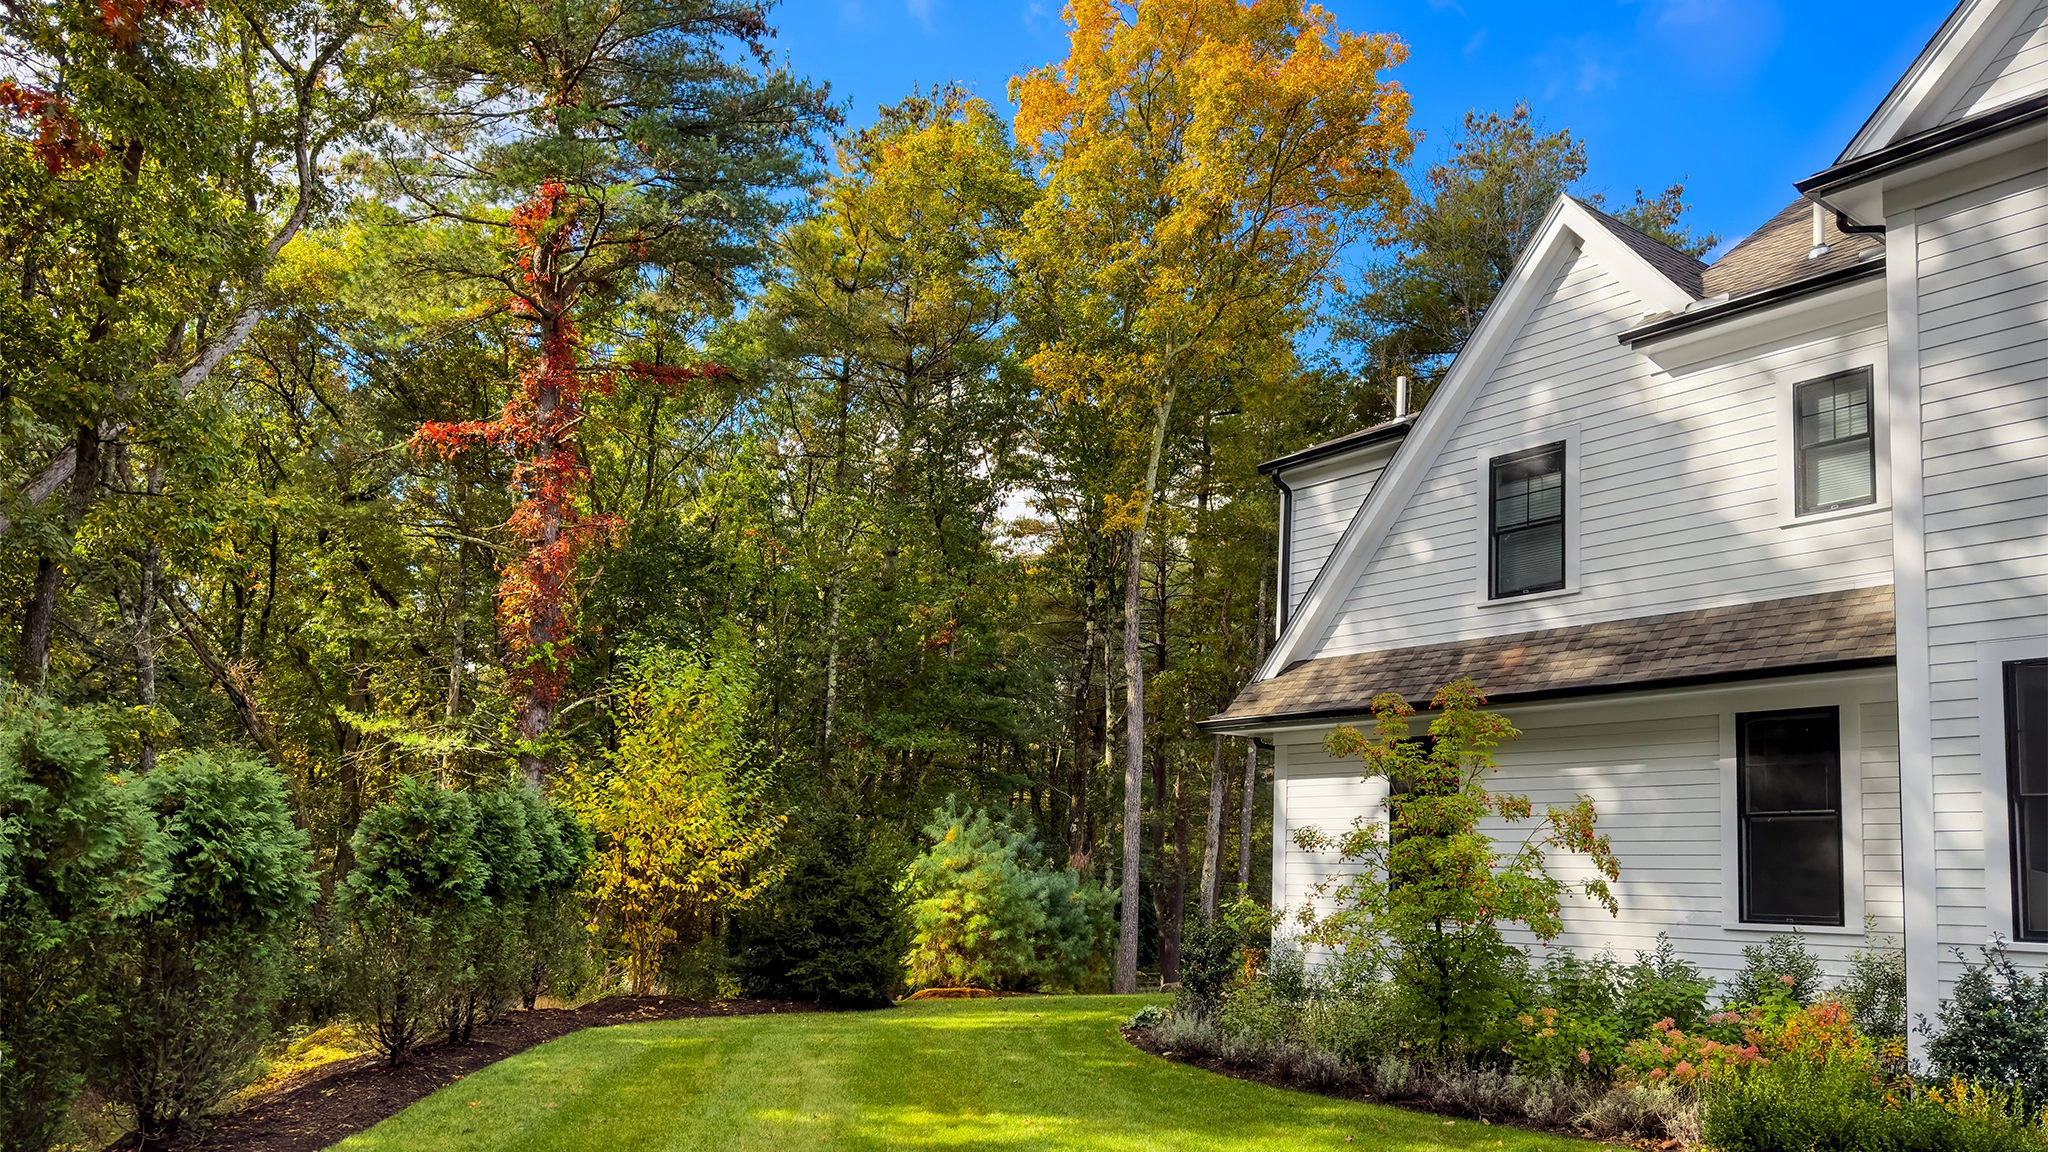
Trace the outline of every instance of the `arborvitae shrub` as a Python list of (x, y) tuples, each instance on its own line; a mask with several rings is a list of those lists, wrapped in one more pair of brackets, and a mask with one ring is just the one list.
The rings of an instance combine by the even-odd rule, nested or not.
[(106, 1023), (105, 1006), (94, 993), (96, 948), (118, 932), (123, 920), (148, 909), (156, 901), (158, 883), (149, 862), (152, 832), (133, 785), (113, 780), (106, 739), (89, 717), (36, 700), (12, 695), (0, 701), (0, 1148), (37, 1152), (54, 1144), (69, 1106), (83, 1082), (82, 1058)]
[(316, 891), (306, 833), (294, 825), (282, 780), (267, 762), (234, 753), (167, 755), (159, 767), (136, 783), (142, 805), (153, 816), (163, 899), (101, 952), (102, 991), (112, 1015), (97, 1061), (98, 1079), (111, 1098), (132, 1110), (139, 1135), (154, 1147), (235, 1089), (269, 1035), (288, 982), (295, 932)]
[(736, 916), (732, 938), (732, 967), (747, 995), (808, 1000), (845, 1005), (886, 1005), (903, 985), (904, 956), (910, 938), (905, 896), (900, 885), (906, 848), (850, 815), (835, 813), (812, 822), (795, 834), (790, 867), (774, 887)]

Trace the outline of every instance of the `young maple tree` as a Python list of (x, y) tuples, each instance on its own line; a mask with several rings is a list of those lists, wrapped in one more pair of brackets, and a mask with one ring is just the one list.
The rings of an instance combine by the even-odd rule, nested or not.
[[(1382, 778), (1390, 784), (1387, 821), (1361, 817), (1342, 835), (1311, 827), (1296, 832), (1295, 845), (1309, 852), (1337, 851), (1345, 863), (1364, 866), (1318, 884), (1298, 915), (1308, 941), (1345, 949), (1390, 975), (1434, 1031), (1423, 1039), (1439, 1058), (1448, 1058), (1460, 1037), (1469, 1035), (1503, 1004), (1504, 961), (1512, 948), (1501, 935), (1502, 923), (1519, 923), (1545, 943), (1563, 932), (1562, 898), (1574, 888), (1615, 915), (1619, 910), (1611, 886), (1621, 871), (1608, 837), (1597, 832), (1594, 802), (1582, 794), (1570, 805), (1548, 805), (1539, 818), (1528, 796), (1488, 789), (1496, 747), (1520, 735), (1506, 718), (1484, 710), (1485, 698), (1471, 679), (1460, 678), (1436, 692), (1427, 741), (1411, 737), (1412, 708), (1398, 693), (1382, 693), (1370, 705), (1377, 722), (1370, 738), (1349, 725), (1334, 729), (1325, 740), (1331, 757), (1363, 759), (1367, 779)], [(1520, 844), (1504, 855), (1479, 824), (1488, 815), (1513, 825), (1534, 820)], [(1581, 854), (1591, 871), (1574, 884), (1550, 872), (1553, 852)], [(1318, 917), (1314, 904), (1328, 898), (1335, 910)]]
[(1064, 403), (1102, 408), (1120, 438), (1118, 492), (1106, 493), (1108, 530), (1125, 541), (1125, 647), (1128, 730), (1123, 838), (1123, 906), (1115, 988), (1135, 991), (1146, 675), (1139, 648), (1143, 545), (1154, 498), (1161, 485), (1177, 401), (1198, 386), (1215, 387), (1260, 354), (1284, 357), (1289, 339), (1345, 242), (1364, 228), (1377, 230), (1407, 195), (1398, 167), (1412, 151), (1407, 94), (1379, 75), (1406, 55), (1396, 38), (1343, 32), (1326, 11), (1300, 0), (1077, 0), (1066, 10), (1073, 26), (1068, 59), (1014, 80), (1018, 139), (1046, 164), (1047, 192), (1029, 212), (1019, 254), (1052, 306), (1056, 334), (1029, 362), (1044, 391)]
[[(413, 263), (446, 281), (488, 285), (510, 313), (530, 325), (531, 356), (511, 398), (495, 419), (428, 423), (415, 436), (420, 449), (445, 454), (487, 444), (512, 456), (516, 507), (507, 526), (517, 553), (502, 573), (498, 601), (505, 662), (513, 679), (521, 772), (535, 788), (546, 783), (546, 738), (571, 667), (576, 611), (575, 578), (579, 556), (622, 526), (616, 518), (580, 513), (577, 499), (587, 471), (575, 439), (585, 393), (630, 379), (678, 389), (717, 367), (604, 363), (578, 334), (578, 312), (636, 298), (644, 310), (672, 318), (724, 307), (785, 209), (775, 193), (806, 181), (809, 134), (831, 118), (823, 92), (767, 64), (765, 7), (742, 0), (457, 0), (450, 12), (467, 34), (437, 43), (417, 73), (428, 96), (414, 112), (424, 150), (388, 173), (396, 191), (448, 228), (428, 236)], [(479, 245), (472, 239), (480, 224), (496, 241)]]

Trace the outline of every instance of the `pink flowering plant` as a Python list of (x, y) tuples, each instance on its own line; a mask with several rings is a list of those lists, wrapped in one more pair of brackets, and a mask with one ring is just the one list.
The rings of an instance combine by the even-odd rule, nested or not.
[(1614, 1069), (1622, 1045), (1611, 1023), (1551, 1007), (1537, 1007), (1516, 1016), (1504, 1049), (1523, 1075), (1556, 1077), (1573, 1081), (1604, 1081)]
[[(1668, 1017), (1653, 1024), (1648, 1035), (1626, 1045), (1615, 1078), (1624, 1085), (1667, 1085), (1694, 1090), (1725, 1070), (1767, 1062), (1758, 1045), (1747, 1040), (1737, 1043), (1724, 1042), (1702, 1033), (1685, 1033)], [(1725, 1026), (1736, 1013), (1715, 1013), (1709, 1023)]]

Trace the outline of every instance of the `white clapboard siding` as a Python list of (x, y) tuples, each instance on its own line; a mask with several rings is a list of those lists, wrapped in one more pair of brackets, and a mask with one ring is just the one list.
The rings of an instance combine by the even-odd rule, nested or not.
[[(1789, 471), (1780, 468), (1781, 432), (1793, 382), (1851, 365), (1876, 364), (1885, 356), (1881, 314), (1841, 331), (1672, 376), (1615, 338), (1640, 320), (1643, 307), (1608, 270), (1581, 253), (1566, 264), (1537, 306), (1354, 584), (1314, 656), (1331, 656), (1890, 583), (1890, 518), (1885, 512), (1785, 526)], [(1479, 528), (1484, 514), (1476, 455), (1511, 438), (1541, 435), (1568, 425), (1578, 426), (1580, 589), (1577, 595), (1484, 607)]]
[(1297, 608), (1339, 539), (1365, 500), (1391, 455), (1390, 448), (1375, 446), (1328, 465), (1286, 476), (1293, 493), (1289, 545), (1289, 612)]
[[(1628, 958), (1668, 935), (1682, 956), (1719, 980), (1740, 970), (1743, 948), (1765, 938), (1770, 930), (1732, 924), (1736, 895), (1729, 891), (1733, 722), (1739, 712), (1827, 704), (1842, 708), (1853, 736), (1844, 750), (1844, 779), (1859, 801), (1860, 855), (1846, 863), (1861, 880), (1861, 904), (1850, 903), (1844, 930), (1808, 930), (1807, 946), (1838, 976), (1854, 951), (1874, 945), (1896, 947), (1903, 928), (1897, 709), (1890, 677), (1881, 674), (1829, 677), (1574, 704), (1503, 707), (1523, 735), (1499, 749), (1493, 789), (1527, 794), (1538, 811), (1589, 795), (1620, 860), (1619, 916), (1576, 896), (1564, 904), (1565, 932), (1548, 947)], [(1355, 763), (1336, 764), (1323, 754), (1320, 731), (1278, 737), (1285, 834), (1310, 826), (1340, 832), (1358, 818), (1384, 819), (1384, 786), (1360, 780)], [(1344, 870), (1337, 861), (1288, 847), (1276, 851), (1275, 900), (1292, 913), (1308, 902), (1317, 883)], [(1593, 875), (1585, 858), (1553, 854), (1554, 874), (1575, 883)], [(1507, 851), (1531, 827), (1490, 818), (1483, 827)], [(1510, 939), (1540, 954), (1544, 947), (1522, 930), (1510, 930)], [(1866, 916), (1876, 936), (1864, 935)]]
[[(1977, 666), (1979, 645), (2048, 634), (2048, 173), (2037, 172), (1919, 213), (1917, 230), (1924, 557), (1927, 591), (1930, 727), (1935, 810), (1936, 921), (1945, 991), (1958, 972), (1955, 948), (1971, 955), (1993, 930), (2010, 933), (2010, 926), (1987, 923), (1987, 884), (2010, 885), (2009, 862), (1986, 860), (1984, 795), (1988, 786), (1979, 758), (1981, 697)], [(2048, 88), (2048, 6), (2037, 9), (1976, 98), (1978, 106), (2002, 102), (2025, 85)], [(2037, 952), (2016, 957), (2037, 967), (2048, 959)]]
[(2048, 89), (2048, 0), (2036, 6), (1941, 122), (1949, 123)]

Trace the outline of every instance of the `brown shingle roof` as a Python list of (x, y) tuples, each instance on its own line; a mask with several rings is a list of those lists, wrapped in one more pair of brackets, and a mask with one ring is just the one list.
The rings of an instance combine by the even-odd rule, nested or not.
[(1579, 204), (1668, 279), (1685, 290), (1696, 299), (1703, 297), (1703, 275), (1709, 270), (1707, 265), (1659, 240), (1611, 216), (1584, 200), (1576, 200)]
[(1802, 197), (1786, 207), (1706, 269), (1702, 281), (1705, 295), (1738, 297), (1876, 259), (1883, 246), (1883, 237), (1872, 234), (1843, 234), (1831, 213), (1826, 214), (1823, 235), (1830, 252), (1813, 260), (1806, 257), (1812, 247), (1811, 202)]
[(1364, 714), (1375, 694), (1392, 691), (1422, 705), (1444, 684), (1463, 675), (1473, 678), (1493, 701), (1596, 693), (1888, 663), (1896, 657), (1892, 588), (1875, 587), (1441, 644), (1301, 661), (1273, 678), (1248, 685), (1226, 710), (1202, 723), (1205, 728), (1234, 728), (1259, 723)]

